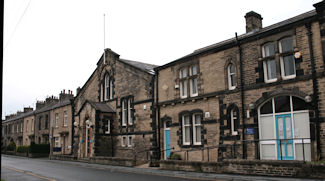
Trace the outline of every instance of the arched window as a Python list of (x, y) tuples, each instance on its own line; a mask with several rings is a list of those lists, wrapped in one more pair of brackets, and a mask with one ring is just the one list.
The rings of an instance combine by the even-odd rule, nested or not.
[(259, 107), (259, 133), (260, 141), (261, 159), (295, 160), (310, 160), (311, 158), (310, 136), (309, 119), (309, 113), (306, 102), (300, 98), (287, 95), (289, 96), (280, 96), (272, 98)]
[(229, 90), (232, 90), (236, 88), (236, 84), (235, 69), (235, 65), (231, 63), (232, 64), (229, 64), (227, 69), (228, 71), (228, 86)]
[(108, 74), (105, 75), (105, 81), (104, 79), (105, 83), (105, 95), (104, 93), (105, 97), (105, 101), (106, 100), (110, 99), (110, 78)]

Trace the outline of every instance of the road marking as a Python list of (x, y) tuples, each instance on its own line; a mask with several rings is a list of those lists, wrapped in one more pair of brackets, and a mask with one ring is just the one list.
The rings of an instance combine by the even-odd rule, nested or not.
[(50, 181), (55, 181), (57, 180), (53, 179), (39, 175), (36, 174), (29, 171), (26, 171), (10, 167), (5, 166), (1, 166), (3, 167), (14, 171), (27, 174), (35, 177)]

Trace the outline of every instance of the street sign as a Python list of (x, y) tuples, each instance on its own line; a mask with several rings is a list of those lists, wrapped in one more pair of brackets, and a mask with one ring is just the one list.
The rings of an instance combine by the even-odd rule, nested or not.
[(247, 128), (246, 130), (246, 134), (249, 135), (253, 135), (254, 133), (254, 128)]

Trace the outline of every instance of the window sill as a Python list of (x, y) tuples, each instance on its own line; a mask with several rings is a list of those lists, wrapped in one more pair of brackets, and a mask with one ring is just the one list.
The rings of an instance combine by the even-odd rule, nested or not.
[(272, 83), (277, 81), (277, 79), (272, 79), (268, 80), (264, 80), (265, 83)]
[(296, 78), (296, 74), (288, 76), (282, 76), (283, 81), (284, 80), (287, 80)]

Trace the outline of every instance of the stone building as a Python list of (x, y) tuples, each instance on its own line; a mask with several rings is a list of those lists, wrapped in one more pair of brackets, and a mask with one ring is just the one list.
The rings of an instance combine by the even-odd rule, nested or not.
[(159, 145), (162, 152), (161, 159), (166, 159), (172, 154), (179, 154), (183, 160), (202, 161), (200, 160), (247, 159), (300, 160), (317, 160), (325, 157), (325, 101), (324, 53), (325, 31), (324, 1), (314, 5), (316, 9), (267, 27), (262, 27), (262, 18), (260, 14), (253, 12), (246, 13), (246, 33), (224, 41), (196, 50), (192, 53), (155, 69), (157, 76), (156, 89), (157, 115), (159, 119)]
[(64, 155), (71, 154), (72, 152), (72, 136), (73, 128), (72, 121), (73, 105), (72, 107), (73, 101), (73, 96), (72, 91), (68, 90), (67, 94), (64, 89), (60, 94), (59, 97), (59, 101), (51, 107), (50, 114), (50, 128), (49, 132), (50, 138), (50, 147), (53, 154), (54, 155), (60, 154)]
[(24, 120), (23, 137), (23, 145), (29, 145), (32, 143), (30, 142), (35, 142), (35, 126), (34, 122), (35, 118), (34, 111), (32, 111), (25, 115), (26, 116), (22, 119)]
[(106, 49), (104, 54), (97, 63), (97, 67), (83, 87), (77, 90), (77, 95), (74, 102), (75, 106), (74, 117), (75, 115), (75, 129), (74, 146), (75, 154), (80, 158), (86, 158), (98, 156), (133, 158), (136, 154), (139, 159), (147, 157), (145, 151), (157, 146), (155, 144), (156, 135), (154, 134), (155, 122), (152, 114), (154, 75), (153, 68), (156, 66), (139, 62), (122, 59), (116, 53), (109, 49)]

